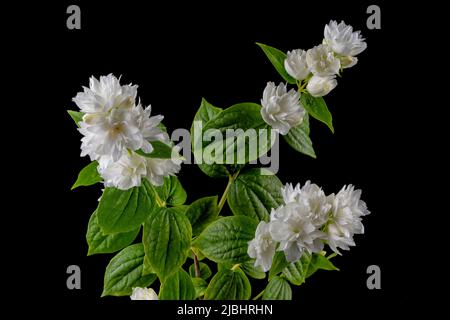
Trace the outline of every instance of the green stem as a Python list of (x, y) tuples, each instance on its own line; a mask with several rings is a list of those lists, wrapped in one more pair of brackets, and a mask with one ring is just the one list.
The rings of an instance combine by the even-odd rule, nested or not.
[(257, 300), (263, 296), (261, 295), (263, 295), (265, 290), (262, 290), (259, 294), (252, 299), (253, 300)]
[(220, 213), (226, 201), (228, 194), (230, 188), (232, 184), (235, 180), (239, 174), (239, 171), (238, 171), (234, 174), (229, 176), (229, 180), (225, 190), (219, 202), (218, 207), (218, 214)]

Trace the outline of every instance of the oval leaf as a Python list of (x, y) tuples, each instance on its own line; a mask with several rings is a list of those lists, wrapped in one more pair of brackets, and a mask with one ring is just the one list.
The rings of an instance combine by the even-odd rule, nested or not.
[(205, 294), (208, 284), (204, 279), (200, 278), (192, 278), (192, 280), (195, 290), (196, 294), (196, 298), (203, 296)]
[(218, 210), (217, 206), (218, 196), (212, 196), (199, 199), (193, 202), (186, 211), (186, 215), (190, 221), (192, 228), (194, 237), (195, 236), (201, 233), (204, 229), (207, 226), (217, 218), (218, 214)]
[(158, 275), (161, 279), (165, 279), (180, 268), (186, 260), (191, 241), (192, 233), (191, 227), (189, 221), (185, 215), (171, 208), (161, 208), (160, 210), (152, 212), (149, 218), (144, 225), (143, 240), (145, 248), (146, 256), (151, 267)]
[(190, 277), (184, 270), (180, 268), (177, 272), (174, 273), (170, 276), (162, 283), (158, 298), (161, 300), (194, 300), (196, 297), (196, 291), (193, 283)]
[(266, 288), (262, 297), (262, 300), (292, 300), (292, 290), (288, 282), (284, 279), (277, 276), (270, 280)]
[(154, 141), (150, 141), (151, 144), (154, 150), (150, 153), (145, 153), (145, 152), (141, 150), (137, 150), (136, 153), (142, 156), (150, 158), (169, 159), (171, 158), (172, 154), (172, 147), (160, 141), (156, 140)]
[(262, 175), (260, 168), (255, 168), (242, 173), (238, 177), (231, 186), (227, 200), (230, 207), (234, 215), (244, 215), (260, 221), (269, 221), (271, 209), (279, 207), (283, 202), (281, 193), (282, 183), (275, 175)]
[(207, 300), (246, 300), (250, 299), (251, 295), (251, 287), (250, 283), (248, 279), (242, 270), (238, 269), (234, 270), (230, 270), (222, 269), (212, 279), (206, 290), (204, 298)]
[(311, 96), (309, 93), (305, 92), (301, 94), (300, 100), (303, 106), (309, 114), (316, 119), (326, 124), (334, 134), (334, 129), (332, 123), (332, 116), (325, 102), (325, 100), (321, 97), (316, 98), (316, 97)]
[(139, 232), (140, 228), (139, 227), (132, 231), (124, 233), (118, 233), (106, 235), (103, 234), (97, 222), (97, 211), (94, 211), (90, 218), (87, 231), (86, 238), (89, 248), (88, 252), (88, 256), (90, 255), (104, 253), (112, 253), (124, 248), (133, 242)]
[(263, 51), (269, 60), (278, 72), (283, 78), (286, 81), (291, 84), (296, 84), (296, 80), (287, 73), (284, 66), (284, 62), (286, 58), (287, 57), (285, 53), (273, 47), (260, 43), (256, 43)]
[[(212, 274), (211, 270), (208, 265), (202, 262), (199, 263), (200, 274), (200, 278), (204, 279), (208, 279)], [(196, 277), (195, 272), (195, 266), (196, 265), (192, 264), (189, 269), (189, 273), (192, 278), (194, 278)]]
[(260, 266), (256, 267), (254, 265), (254, 259), (252, 260), (241, 264), (240, 267), (247, 275), (255, 279), (263, 279), (266, 277), (266, 273), (264, 272)]
[(235, 216), (231, 217), (225, 217), (217, 220), (208, 226), (193, 243), (193, 246), (198, 248), (207, 258), (218, 263), (239, 263), (251, 260), (247, 253), (248, 246), (248, 242), (253, 239), (257, 225), (257, 221), (253, 219), (243, 216)]
[(76, 181), (72, 187), (71, 186), (71, 190), (72, 190), (80, 186), (89, 186), (97, 183), (102, 181), (102, 177), (100, 175), (97, 170), (98, 165), (98, 161), (93, 161), (81, 170)]
[(134, 230), (146, 220), (153, 208), (154, 204), (154, 196), (148, 181), (143, 178), (141, 186), (132, 188), (124, 191), (114, 188), (105, 188), (98, 207), (98, 223), (104, 234), (108, 234), (124, 232), (128, 232)]
[(174, 206), (179, 206), (184, 204), (187, 198), (187, 195), (179, 180), (176, 176), (170, 176), (164, 178), (164, 185), (155, 187), (155, 189), (162, 201), (163, 201), (167, 204)]
[(104, 286), (102, 296), (112, 295), (113, 296), (124, 296), (132, 294), (132, 288), (137, 287), (148, 287), (156, 278), (156, 274), (150, 274), (142, 277), (142, 273), (144, 256), (144, 246), (140, 243), (128, 247), (119, 252), (116, 256), (112, 258), (105, 271)]
[(309, 136), (309, 117), (306, 113), (305, 116), (301, 124), (297, 126), (290, 129), (287, 135), (283, 136), (284, 140), (295, 150), (299, 152), (309, 156), (313, 158), (317, 158), (316, 157), (312, 144), (312, 142)]
[(285, 267), (289, 265), (289, 263), (286, 259), (283, 251), (276, 251), (275, 256), (274, 256), (271, 268), (269, 272), (269, 280), (271, 279), (283, 271)]

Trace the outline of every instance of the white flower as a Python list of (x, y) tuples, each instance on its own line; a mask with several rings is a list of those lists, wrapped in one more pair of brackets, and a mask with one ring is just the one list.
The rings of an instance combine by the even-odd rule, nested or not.
[(330, 23), (325, 26), (324, 33), (325, 42), (330, 46), (333, 51), (340, 55), (345, 56), (355, 56), (357, 55), (366, 49), (367, 45), (364, 41), (364, 38), (360, 35), (360, 31), (353, 32), (353, 28), (351, 26), (347, 26), (342, 20), (338, 25), (336, 21), (330, 21)]
[(158, 186), (162, 185), (164, 181), (164, 177), (174, 175), (180, 171), (182, 161), (182, 157), (178, 153), (180, 148), (176, 145), (172, 150), (172, 158), (168, 159), (146, 158), (146, 164), (147, 170), (146, 177), (153, 185)]
[(358, 58), (357, 57), (347, 56), (339, 56), (339, 57), (341, 63), (341, 67), (344, 69), (352, 67), (357, 64), (358, 60)]
[(326, 95), (337, 86), (337, 82), (335, 78), (335, 76), (330, 76), (322, 77), (314, 75), (314, 76), (309, 79), (306, 89), (313, 97), (321, 97)]
[(106, 158), (101, 158), (100, 160), (98, 169), (100, 174), (103, 178), (106, 187), (114, 187), (122, 190), (126, 190), (141, 185), (141, 178), (147, 174), (146, 162), (145, 158), (133, 152), (124, 151), (122, 156), (117, 162), (110, 161)]
[(279, 131), (283, 135), (287, 134), (291, 127), (294, 127), (300, 124), (303, 120), (305, 114), (305, 110), (299, 101), (299, 93), (293, 89), (288, 92), (285, 84), (281, 83), (277, 86), (272, 82), (268, 82), (266, 87), (263, 93), (261, 113), (263, 120), (273, 128)]
[(354, 246), (355, 244), (353, 238), (353, 234), (360, 234), (364, 233), (364, 228), (361, 221), (361, 217), (370, 213), (367, 209), (365, 202), (360, 200), (361, 190), (354, 190), (354, 186), (350, 185), (342, 188), (334, 198), (332, 202), (332, 213), (331, 217), (332, 221), (327, 227), (326, 229), (328, 240), (328, 244), (333, 251), (339, 253), (338, 248), (349, 250), (349, 246)]
[(158, 300), (158, 297), (155, 291), (151, 288), (144, 288), (136, 287), (135, 289), (134, 287), (130, 298), (132, 300)]
[(287, 53), (287, 57), (284, 61), (284, 65), (287, 73), (297, 80), (303, 80), (309, 75), (310, 71), (308, 68), (306, 60), (306, 51), (299, 49), (295, 50), (289, 51)]
[(334, 75), (338, 73), (340, 68), (340, 60), (336, 57), (331, 49), (326, 45), (322, 44), (308, 50), (306, 54), (306, 60), (309, 68), (313, 74), (322, 77), (330, 76)]
[(282, 196), (285, 203), (286, 204), (287, 204), (291, 202), (297, 202), (301, 192), (301, 187), (299, 183), (294, 187), (291, 183), (287, 183), (281, 190)]
[(312, 220), (309, 208), (302, 203), (295, 202), (291, 202), (271, 212), (271, 220), (269, 228), (273, 240), (280, 242), (278, 250), (283, 251), (288, 262), (295, 262), (301, 257), (305, 250), (310, 253), (319, 252), (323, 249), (323, 241), (324, 233), (319, 230), (314, 224)]
[(255, 267), (261, 266), (263, 271), (265, 272), (269, 270), (272, 264), (273, 257), (275, 253), (276, 247), (276, 242), (272, 238), (269, 231), (269, 224), (263, 221), (258, 224), (255, 234), (255, 238), (249, 242), (248, 251), (248, 255), (252, 258), (256, 258)]
[(137, 85), (127, 85), (121, 86), (119, 82), (120, 80), (111, 74), (105, 76), (101, 76), (99, 81), (94, 77), (90, 77), (90, 84), (89, 88), (85, 87), (83, 92), (79, 92), (73, 100), (83, 113), (93, 114), (100, 113), (105, 113), (109, 111), (113, 108), (128, 109), (134, 106), (137, 93)]
[(161, 115), (151, 116), (151, 106), (146, 107), (144, 110), (140, 104), (135, 108), (133, 108), (133, 113), (134, 117), (143, 139), (142, 143), (140, 148), (146, 153), (151, 153), (153, 150), (153, 148), (150, 141), (154, 141), (158, 140), (166, 143), (170, 142), (167, 133), (163, 132), (158, 126), (164, 117)]

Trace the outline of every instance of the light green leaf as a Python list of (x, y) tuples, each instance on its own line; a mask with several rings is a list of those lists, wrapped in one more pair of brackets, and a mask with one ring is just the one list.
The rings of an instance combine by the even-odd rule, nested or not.
[(306, 113), (302, 123), (299, 125), (290, 129), (287, 135), (283, 136), (284, 140), (295, 150), (299, 152), (309, 156), (313, 158), (316, 158), (315, 152), (312, 145), (312, 142), (309, 136), (309, 117)]
[(218, 210), (217, 206), (218, 196), (212, 196), (199, 199), (193, 202), (189, 207), (185, 213), (189, 220), (192, 226), (193, 234), (195, 236), (201, 233), (204, 229), (207, 226), (217, 218), (218, 214)]
[(263, 279), (266, 277), (266, 273), (264, 272), (260, 266), (256, 267), (254, 265), (254, 258), (253, 260), (246, 262), (242, 263), (240, 266), (241, 269), (249, 276), (255, 279)]
[[(284, 269), (282, 273), (285, 278), (291, 283), (294, 285), (300, 285), (304, 283), (306, 278), (305, 277), (305, 268), (308, 268), (309, 262), (309, 258), (306, 262), (304, 257), (301, 258), (301, 259), (293, 263), (291, 263)], [(305, 267), (304, 269), (304, 265), (305, 263)]]
[(292, 300), (292, 290), (288, 282), (284, 279), (280, 277), (276, 276), (270, 280), (266, 288), (262, 297), (262, 300)]
[(136, 151), (136, 153), (142, 156), (150, 158), (169, 159), (171, 158), (172, 154), (172, 147), (160, 141), (155, 140), (157, 141), (150, 141), (153, 147), (153, 151), (150, 153), (146, 153), (140, 149)]
[(208, 284), (204, 279), (200, 278), (192, 278), (192, 280), (195, 290), (196, 294), (196, 298), (198, 298), (204, 295), (206, 291)]
[(124, 232), (128, 232), (134, 230), (147, 219), (154, 206), (154, 196), (152, 188), (147, 180), (143, 178), (141, 186), (132, 188), (125, 191), (109, 187), (105, 188), (98, 207), (98, 223), (104, 234), (108, 234)]
[(80, 186), (89, 186), (97, 183), (102, 181), (102, 179), (100, 175), (97, 170), (98, 163), (97, 161), (93, 161), (81, 170), (76, 181), (72, 187), (71, 186), (71, 190), (72, 190)]
[(225, 217), (217, 220), (208, 226), (196, 239), (193, 243), (193, 246), (197, 248), (209, 259), (218, 263), (241, 263), (250, 260), (250, 258), (247, 253), (248, 246), (248, 242), (253, 239), (257, 225), (257, 221), (253, 219), (243, 216), (234, 216), (232, 217)]
[(207, 300), (246, 300), (250, 299), (251, 295), (251, 286), (249, 281), (247, 277), (243, 271), (238, 268), (234, 270), (228, 270), (224, 269), (218, 272), (212, 279), (206, 290), (204, 298)]
[[(218, 178), (228, 177), (230, 173), (227, 169), (225, 165), (215, 164), (210, 164), (200, 163), (196, 150), (202, 146), (202, 128), (212, 119), (222, 112), (223, 109), (216, 107), (212, 105), (203, 98), (201, 104), (195, 116), (190, 130), (191, 134), (192, 150), (197, 163), (199, 168), (207, 175), (211, 177)], [(197, 134), (194, 134), (194, 124), (197, 120), (203, 126), (198, 130)]]
[(150, 274), (156, 274), (156, 273), (153, 269), (150, 264), (147, 256), (144, 256), (143, 268), (142, 273), (143, 276)]
[(124, 296), (131, 295), (133, 287), (148, 287), (156, 278), (156, 274), (150, 274), (142, 277), (142, 273), (144, 256), (144, 250), (143, 245), (140, 243), (125, 248), (112, 258), (105, 271), (104, 286), (102, 297), (110, 295), (113, 296)]
[(283, 251), (276, 251), (275, 256), (274, 256), (271, 268), (269, 272), (269, 280), (276, 276), (283, 271), (285, 267), (289, 265), (289, 262), (286, 260), (285, 255)]
[(283, 276), (290, 282), (295, 285), (300, 285), (304, 283), (308, 277), (315, 273), (318, 269), (327, 270), (339, 270), (326, 257), (321, 254), (314, 253), (312, 256), (308, 254), (303, 254), (300, 260), (296, 262), (289, 264), (283, 271)]
[(185, 215), (172, 208), (162, 208), (159, 210), (153, 211), (144, 225), (143, 240), (145, 248), (146, 256), (151, 267), (158, 275), (159, 278), (163, 280), (175, 272), (182, 266), (186, 259), (191, 242), (192, 232), (190, 223)]
[(325, 100), (321, 97), (316, 98), (316, 97), (311, 96), (309, 93), (305, 92), (301, 94), (300, 100), (303, 106), (309, 114), (316, 119), (326, 124), (334, 134), (334, 129), (332, 123), (332, 116), (325, 102)]
[(286, 54), (278, 49), (261, 43), (256, 43), (263, 51), (269, 60), (278, 72), (283, 78), (286, 81), (291, 84), (296, 84), (296, 80), (287, 73), (284, 66), (284, 62), (286, 58)]
[(244, 215), (260, 221), (269, 221), (271, 209), (279, 207), (283, 202), (281, 193), (282, 183), (275, 175), (262, 175), (260, 168), (255, 168), (241, 173), (231, 186), (227, 200), (230, 207), (234, 215)]
[[(203, 129), (203, 134), (204, 138), (203, 145), (203, 160), (207, 163), (226, 164), (244, 164), (257, 159), (262, 155), (268, 152), (275, 141), (275, 137), (271, 129), (262, 118), (261, 113), (261, 106), (254, 103), (238, 103), (226, 109), (206, 124)], [(227, 130), (232, 130), (233, 135)], [(211, 133), (218, 133), (218, 136)]]
[(311, 257), (306, 273), (306, 278), (310, 277), (313, 274), (318, 270), (323, 269), (321, 270), (334, 271), (339, 271), (339, 269), (333, 265), (333, 263), (326, 258), (326, 257), (321, 254), (313, 254)]
[(174, 206), (179, 206), (184, 204), (187, 198), (186, 192), (182, 186), (180, 182), (176, 176), (170, 176), (164, 178), (164, 184), (161, 186), (154, 187), (156, 191), (161, 199), (163, 201), (167, 204)]
[[(212, 274), (211, 270), (208, 265), (202, 262), (199, 263), (200, 274), (200, 278), (207, 280)], [(192, 278), (194, 278), (196, 277), (195, 272), (195, 266), (196, 265), (192, 264), (189, 269), (189, 273)]]
[(67, 110), (68, 113), (78, 127), (79, 127), (79, 124), (77, 123), (81, 122), (84, 115), (84, 113), (76, 111), (71, 110)]
[(97, 211), (94, 211), (90, 218), (87, 231), (86, 238), (89, 248), (88, 252), (88, 256), (90, 255), (102, 253), (112, 253), (124, 248), (133, 242), (139, 232), (140, 228), (139, 227), (132, 231), (124, 233), (117, 233), (106, 235), (103, 234), (97, 222)]
[(171, 275), (162, 283), (158, 298), (161, 300), (194, 300), (196, 297), (196, 291), (193, 283), (189, 275), (183, 269), (179, 268), (177, 272), (175, 272)]

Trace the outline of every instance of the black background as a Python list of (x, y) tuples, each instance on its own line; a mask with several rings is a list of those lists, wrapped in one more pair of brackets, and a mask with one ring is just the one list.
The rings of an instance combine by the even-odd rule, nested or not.
[[(315, 310), (328, 313), (340, 308), (351, 309), (357, 306), (380, 313), (380, 307), (395, 301), (395, 291), (403, 280), (402, 268), (398, 261), (404, 247), (398, 235), (399, 220), (405, 214), (395, 200), (402, 196), (398, 189), (410, 183), (398, 156), (406, 146), (402, 141), (405, 131), (396, 118), (403, 106), (387, 98), (396, 84), (387, 76), (392, 70), (395, 49), (402, 46), (402, 41), (393, 41), (402, 32), (401, 13), (383, 2), (376, 2), (382, 10), (382, 30), (368, 30), (366, 26), (366, 7), (374, 2), (276, 2), (270, 4), (237, 2), (143, 4), (132, 0), (120, 3), (76, 1), (39, 7), (44, 17), (32, 32), (34, 39), (13, 38), (29, 58), (21, 61), (29, 67), (41, 95), (46, 95), (38, 107), (46, 113), (34, 132), (46, 138), (47, 143), (40, 147), (36, 166), (44, 178), (33, 186), (33, 193), (40, 196), (34, 213), (27, 223), (34, 228), (33, 239), (44, 241), (33, 248), (33, 269), (45, 300), (75, 308), (127, 305), (130, 298), (101, 297), (104, 270), (112, 255), (97, 255), (88, 257), (85, 236), (87, 223), (101, 193), (101, 185), (69, 191), (78, 173), (90, 160), (80, 157), (80, 135), (65, 110), (77, 108), (71, 100), (92, 75), (96, 77), (110, 73), (122, 77), (122, 83), (139, 84), (138, 94), (144, 105), (152, 104), (154, 114), (163, 114), (165, 124), (170, 131), (176, 128), (189, 128), (202, 97), (218, 107), (226, 107), (239, 102), (259, 102), (267, 81), (283, 81), (254, 42), (262, 42), (285, 51), (297, 48), (307, 49), (320, 43), (323, 37), (323, 26), (332, 19), (344, 21), (363, 33), (369, 48), (360, 55), (358, 65), (345, 71), (336, 89), (325, 98), (333, 116), (334, 134), (323, 124), (311, 118), (311, 136), (317, 156), (315, 160), (297, 153), (281, 140), (279, 177), (282, 182), (304, 183), (307, 179), (318, 184), (328, 193), (336, 192), (345, 184), (353, 184), (364, 191), (362, 196), (372, 214), (364, 218), (366, 233), (355, 237), (357, 246), (334, 260), (339, 272), (320, 271), (300, 287), (293, 287), (294, 302), (286, 304), (283, 310)], [(188, 203), (200, 197), (222, 193), (227, 181), (208, 178), (194, 165), (185, 165), (178, 176), (188, 193)], [(66, 267), (72, 264), (80, 265), (82, 272), (82, 290), (66, 289)], [(66, 29), (66, 9), (69, 4), (80, 4), (82, 30)], [(381, 267), (381, 290), (368, 290), (366, 286), (366, 268), (373, 264)], [(255, 281), (253, 296), (264, 286), (265, 281)], [(33, 15), (37, 22), (43, 16)]]

